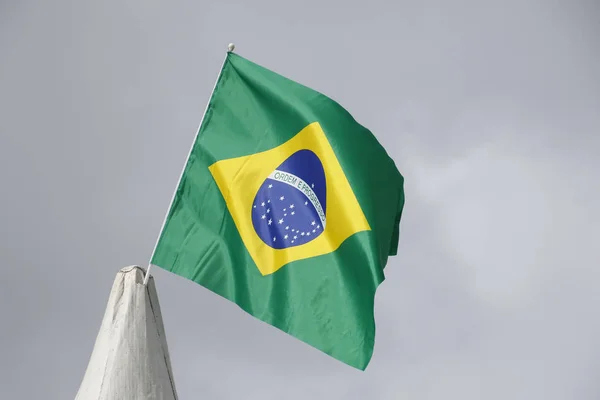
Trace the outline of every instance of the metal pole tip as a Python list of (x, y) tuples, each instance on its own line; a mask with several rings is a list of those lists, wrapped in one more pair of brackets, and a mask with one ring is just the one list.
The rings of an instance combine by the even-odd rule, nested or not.
[(228, 46), (228, 51), (229, 53), (233, 52), (235, 48), (235, 44), (234, 43), (230, 43)]

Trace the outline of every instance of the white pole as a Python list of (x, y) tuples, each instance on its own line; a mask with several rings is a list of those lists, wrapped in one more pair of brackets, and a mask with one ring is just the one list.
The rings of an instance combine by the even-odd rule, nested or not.
[[(155, 254), (157, 246), (163, 231), (171, 208), (175, 198), (176, 192), (186, 167), (192, 151), (195, 144), (201, 127), (209, 105), (213, 95), (220, 76), (222, 72), (224, 66), (227, 59), (226, 57), (222, 65), (210, 95), (203, 114), (195, 136), (189, 151), (185, 162), (179, 177), (177, 185), (172, 197), (160, 230), (148, 264), (143, 283), (145, 285), (147, 285), (150, 276), (151, 262)], [(236, 46), (232, 43), (228, 45), (228, 49), (227, 53), (233, 52)]]

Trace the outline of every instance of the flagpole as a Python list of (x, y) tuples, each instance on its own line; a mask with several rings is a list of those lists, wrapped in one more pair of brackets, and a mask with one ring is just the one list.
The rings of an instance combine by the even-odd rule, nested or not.
[(228, 54), (234, 51), (235, 46), (232, 42), (228, 46), (227, 54), (224, 60), (210, 95), (193, 141), (184, 164), (178, 180), (177, 186), (173, 194), (161, 227), (149, 261), (147, 269), (144, 278), (143, 285), (147, 285), (150, 275), (151, 266), (152, 266), (151, 262), (155, 254), (161, 236), (165, 227), (168, 216), (176, 195), (179, 185), (188, 162), (195, 143), (196, 143), (197, 138), (209, 105), (224, 67)]

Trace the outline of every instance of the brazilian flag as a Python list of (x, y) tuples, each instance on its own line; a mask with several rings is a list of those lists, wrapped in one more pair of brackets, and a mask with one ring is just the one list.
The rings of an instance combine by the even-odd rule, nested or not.
[(372, 356), (375, 336), (374, 299), (377, 287), (384, 279), (384, 269), (389, 255), (396, 255), (400, 220), (404, 202), (403, 178), (392, 160), (370, 131), (357, 123), (345, 109), (327, 97), (230, 52), (224, 63), (185, 167), (150, 263), (195, 282), (233, 302), (253, 316), (354, 367), (364, 370)]

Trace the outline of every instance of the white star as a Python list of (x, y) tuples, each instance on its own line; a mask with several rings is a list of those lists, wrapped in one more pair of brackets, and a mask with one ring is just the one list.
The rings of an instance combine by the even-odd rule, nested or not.
[(284, 213), (287, 209), (285, 208), (283, 209)]
[(268, 188), (272, 188), (272, 186), (274, 185), (270, 184), (269, 183)]
[(286, 197), (282, 196), (279, 198), (281, 201), (285, 199), (285, 198)]
[(289, 226), (285, 226), (287, 227), (284, 229), (288, 230), (289, 228)]
[(261, 206), (265, 206), (265, 202), (263, 202), (262, 201)]
[(317, 231), (314, 229), (311, 231), (314, 233)]
[(268, 221), (268, 225), (271, 225), (272, 223), (272, 219), (269, 219)]
[(276, 237), (273, 237), (273, 242), (277, 241), (276, 240)]
[(291, 215), (295, 215), (295, 211), (293, 211), (292, 210)]
[(256, 208), (256, 205), (254, 205), (253, 208)]
[(297, 235), (296, 235), (292, 238), (297, 239)]
[(266, 217), (267, 216), (263, 214), (261, 217), (261, 219), (265, 219)]
[(291, 243), (294, 243), (294, 240), (292, 240)]
[(284, 213), (284, 216), (287, 216), (287, 213)]
[(284, 239), (288, 239), (288, 235), (286, 234), (284, 237)]
[(301, 235), (304, 236), (305, 234), (305, 232), (302, 232)]
[(308, 203), (306, 200), (304, 204), (307, 205)]
[(292, 204), (288, 207), (292, 209), (295, 207), (294, 204)]
[(310, 232), (307, 232), (306, 235), (309, 236), (310, 236)]
[(314, 188), (314, 183), (311, 184), (312, 188)]
[(282, 219), (281, 219), (277, 222), (280, 224), (282, 224), (284, 220)]
[(320, 227), (320, 225), (317, 225), (317, 229), (321, 228)]
[(267, 203), (270, 203), (270, 199), (269, 200), (268, 198)]
[(314, 226), (316, 223), (315, 221), (311, 221), (313, 222), (310, 224)]
[(265, 211), (268, 213), (270, 213), (270, 209), (269, 208)]

